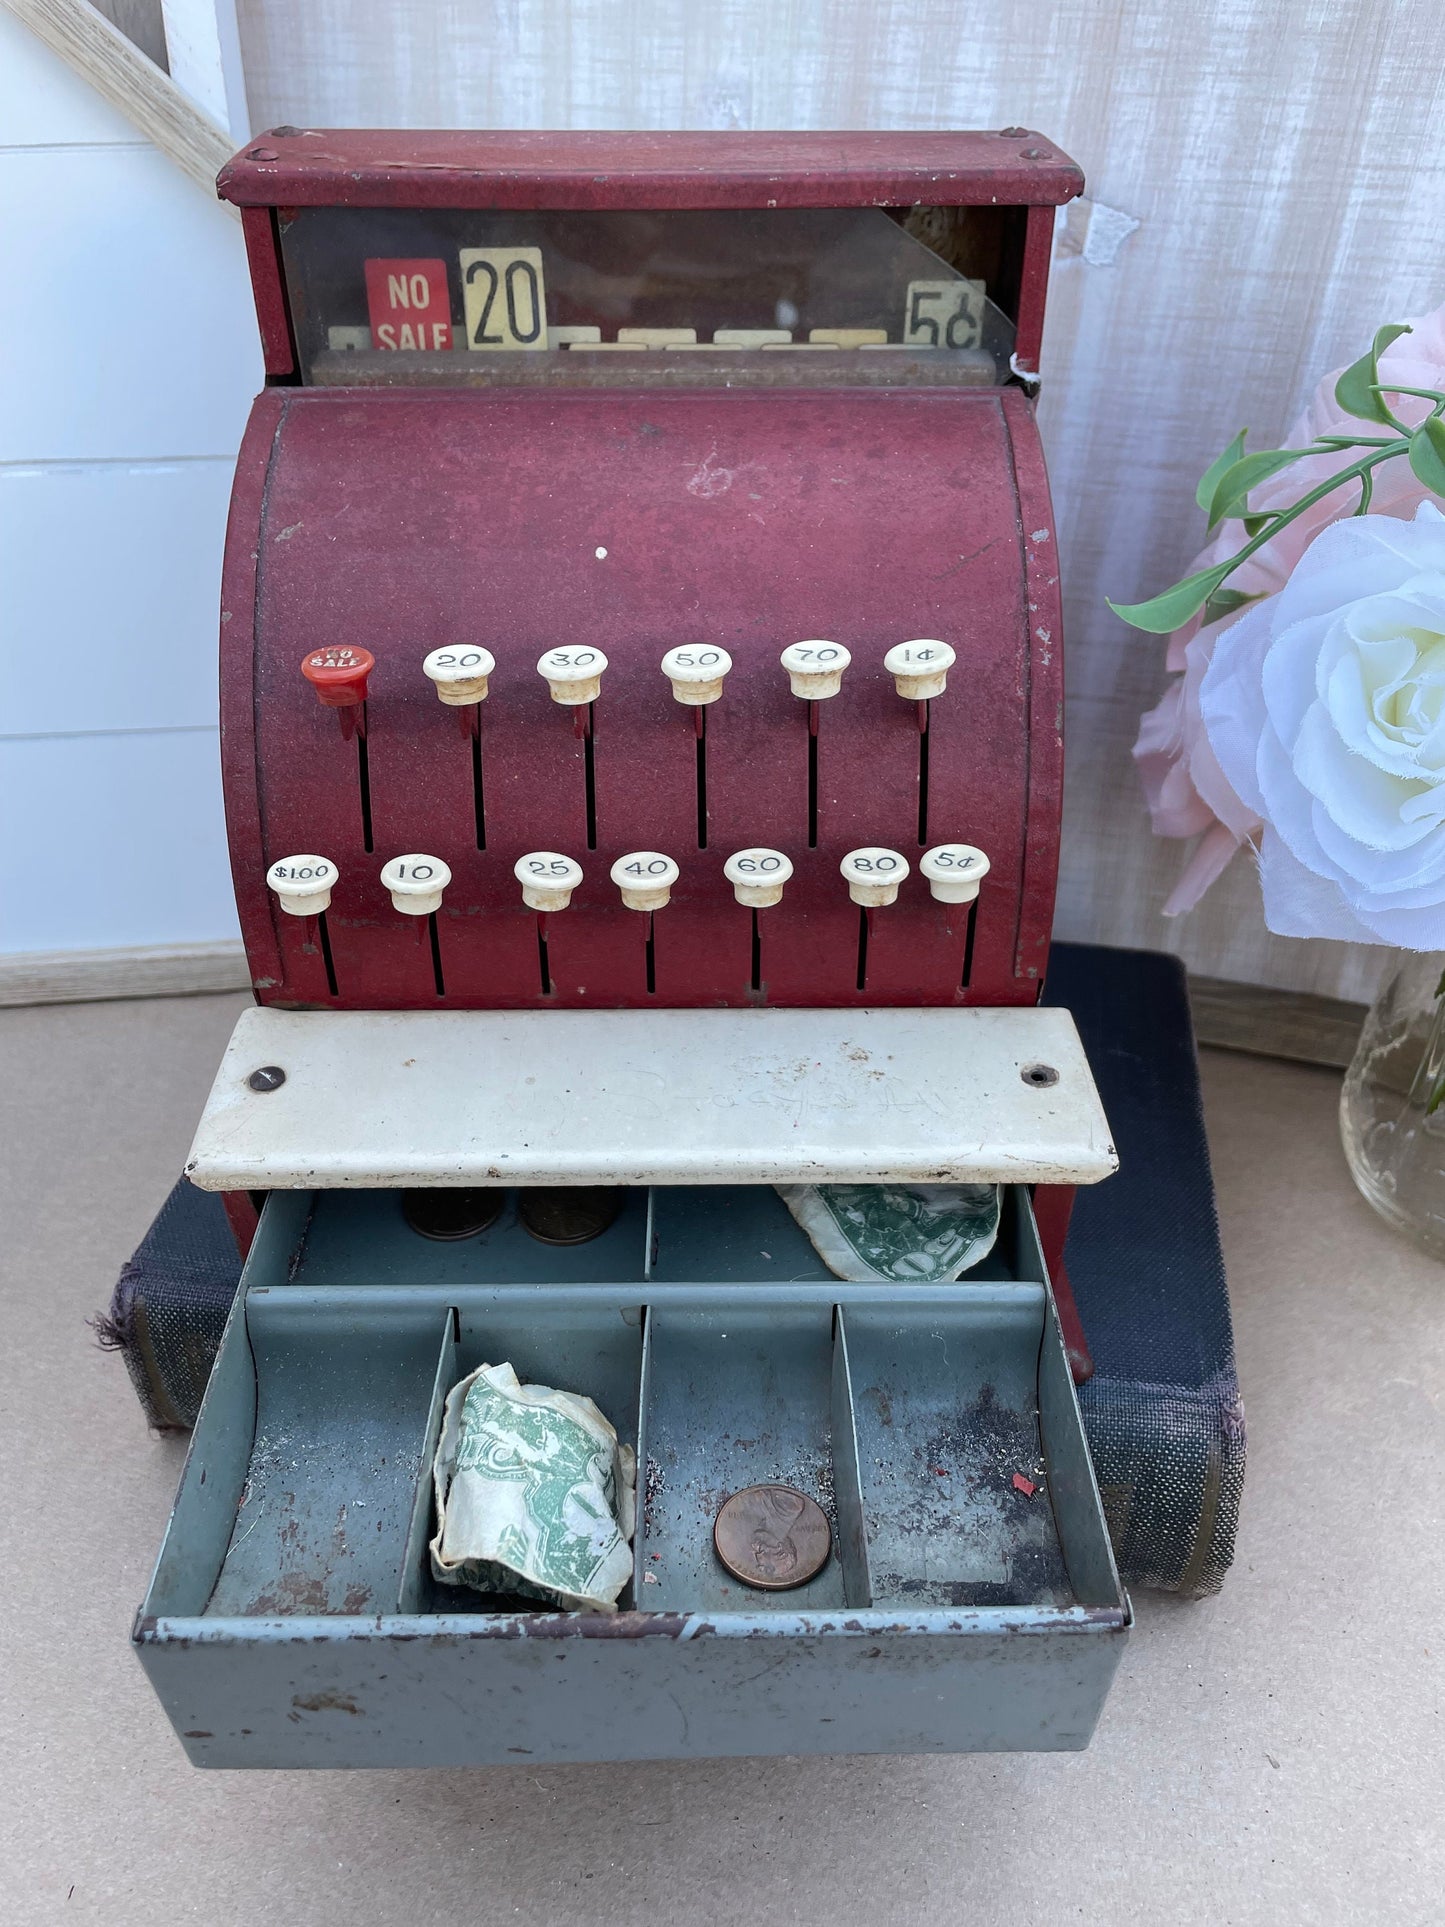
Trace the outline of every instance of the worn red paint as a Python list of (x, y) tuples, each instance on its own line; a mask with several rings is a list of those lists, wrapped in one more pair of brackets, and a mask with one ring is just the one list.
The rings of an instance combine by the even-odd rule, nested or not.
[[(257, 403), (238, 464), (223, 591), (223, 758), (236, 892), (256, 991), (262, 1002), (396, 1008), (437, 1003), (431, 966), (379, 884), (381, 863), (404, 849), (441, 855), (454, 871), (438, 930), (449, 1006), (1033, 1003), (1043, 976), (1052, 917), (1062, 776), (1059, 586), (1047, 481), (1030, 400), (1011, 385), (997, 390), (582, 392), (272, 390)], [(293, 367), (277, 223), (301, 206), (563, 208), (976, 205), (1003, 210), (1020, 373), (1032, 373), (1042, 321), (1052, 209), (1083, 186), (1075, 164), (1032, 132), (925, 134), (463, 134), (293, 130), (266, 135), (223, 170), (219, 191), (241, 205), (270, 372)], [(930, 706), (928, 840), (978, 841), (994, 864), (974, 916), (971, 983), (961, 984), (967, 915), (932, 900), (918, 874), (918, 711), (895, 696), (881, 657), (894, 640), (944, 635), (960, 652), (949, 693)], [(366, 718), (373, 849), (363, 847), (357, 756), (295, 674), (302, 652), (321, 646), (369, 648), (376, 658)], [(706, 726), (707, 848), (698, 847), (696, 739), (678, 721), (657, 661), (680, 632), (726, 645), (737, 665)], [(426, 649), (459, 636), (487, 641), (499, 658), (491, 696), (477, 711), (485, 799), (484, 850), (475, 824), (472, 750), (419, 670)], [(333, 1000), (311, 922), (278, 916), (263, 883), (267, 863), (298, 848), (323, 852), (341, 869), (327, 922), (338, 987)], [(510, 870), (519, 853), (541, 846), (575, 854), (587, 874), (570, 910), (548, 922), (549, 995), (542, 992), (535, 929)], [(836, 872), (842, 852), (865, 842), (900, 849), (916, 867), (897, 905), (870, 918), (865, 986), (858, 988), (859, 919)], [(588, 738), (552, 703), (532, 666), (543, 647), (583, 634), (611, 659)], [(761, 840), (787, 849), (797, 867), (781, 906), (760, 912), (761, 982), (753, 988), (753, 927), (721, 875), (728, 850)], [(605, 874), (617, 854), (643, 846), (675, 855), (683, 879), (653, 924), (650, 991), (645, 921), (623, 909)], [(836, 634), (854, 653), (842, 696), (815, 708), (789, 699), (776, 656), (789, 640)], [(808, 846), (809, 728), (816, 726), (817, 846)], [(587, 848), (586, 765), (591, 751), (597, 846)], [(434, 290), (431, 262), (373, 261), (373, 271), (415, 269)]]

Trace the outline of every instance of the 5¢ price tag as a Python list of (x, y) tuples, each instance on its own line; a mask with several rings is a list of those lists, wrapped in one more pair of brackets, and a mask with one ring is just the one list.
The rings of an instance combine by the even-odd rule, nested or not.
[(918, 280), (908, 283), (902, 340), (909, 345), (955, 349), (976, 349), (982, 342), (985, 294), (984, 282), (965, 279)]

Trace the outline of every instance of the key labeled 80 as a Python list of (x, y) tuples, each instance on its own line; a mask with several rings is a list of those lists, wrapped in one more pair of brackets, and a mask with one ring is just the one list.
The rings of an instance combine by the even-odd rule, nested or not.
[(867, 846), (845, 854), (839, 867), (853, 901), (866, 908), (886, 906), (896, 901), (899, 886), (909, 876), (910, 864), (901, 853), (876, 846)]

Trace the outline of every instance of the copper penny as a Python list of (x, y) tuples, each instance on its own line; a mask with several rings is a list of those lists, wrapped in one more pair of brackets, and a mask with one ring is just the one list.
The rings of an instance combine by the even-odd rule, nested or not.
[(731, 1575), (752, 1589), (782, 1591), (806, 1584), (824, 1567), (831, 1553), (831, 1532), (826, 1514), (812, 1498), (784, 1484), (757, 1484), (735, 1493), (721, 1506), (714, 1524), (714, 1543), (718, 1558)]

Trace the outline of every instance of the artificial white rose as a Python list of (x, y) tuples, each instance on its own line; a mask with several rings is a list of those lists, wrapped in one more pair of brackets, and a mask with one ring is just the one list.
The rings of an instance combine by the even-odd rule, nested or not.
[(1219, 637), (1199, 694), (1202, 719), (1214, 756), (1237, 795), (1263, 819), (1260, 861), (1267, 924), (1278, 934), (1383, 942), (1415, 950), (1445, 950), (1445, 515), (1425, 502), (1410, 523), (1372, 515), (1333, 522), (1315, 537), (1281, 590), (1248, 610)]

